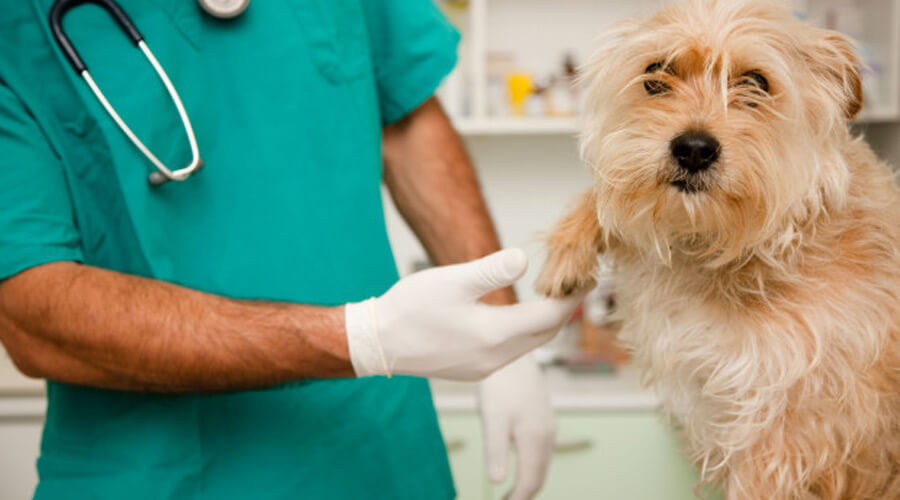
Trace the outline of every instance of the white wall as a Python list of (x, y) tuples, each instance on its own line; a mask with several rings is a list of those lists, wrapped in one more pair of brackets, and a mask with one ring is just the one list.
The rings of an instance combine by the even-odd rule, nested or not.
[[(531, 285), (540, 266), (542, 248), (541, 237), (563, 213), (575, 195), (589, 187), (590, 176), (577, 157), (575, 137), (566, 136), (511, 136), (470, 138), (465, 141), (475, 161), (489, 207), (494, 217), (503, 243), (507, 246), (521, 246), (529, 253), (532, 263), (518, 291), (525, 297), (533, 296)], [(410, 273), (414, 261), (424, 259), (424, 252), (390, 203), (389, 196), (385, 196), (388, 226), (398, 264), (402, 274)]]
[(630, 0), (626, 2), (602, 0), (566, 0), (562, 1), (534, 0), (489, 0), (487, 12), (488, 23), (487, 38), (487, 51), (515, 54), (521, 70), (541, 77), (550, 72), (558, 73), (562, 62), (562, 55), (566, 52), (572, 52), (580, 63), (587, 62), (596, 45), (596, 40), (610, 25), (624, 18), (642, 17), (659, 9), (667, 0)]

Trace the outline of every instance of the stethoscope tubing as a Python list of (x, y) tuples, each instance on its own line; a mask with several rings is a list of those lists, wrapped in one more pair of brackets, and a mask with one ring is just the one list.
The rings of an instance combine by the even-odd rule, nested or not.
[[(83, 78), (98, 100), (120, 129), (139, 150), (153, 163), (157, 170), (149, 176), (150, 185), (159, 185), (171, 180), (182, 181), (203, 167), (195, 134), (188, 114), (178, 93), (167, 74), (152, 52), (141, 34), (127, 15), (114, 0), (57, 0), (52, 7), (49, 16), (49, 23), (55, 40), (73, 69)], [(192, 161), (184, 168), (171, 170), (162, 163), (136, 135), (116, 111), (94, 80), (83, 60), (62, 27), (63, 18), (73, 8), (86, 3), (95, 4), (107, 11), (130, 40), (140, 49), (155, 71), (168, 92), (171, 99), (177, 110), (189, 142), (192, 155)]]

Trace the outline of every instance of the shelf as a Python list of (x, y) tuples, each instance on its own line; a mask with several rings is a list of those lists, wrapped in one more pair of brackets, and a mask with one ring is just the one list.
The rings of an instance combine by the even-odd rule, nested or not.
[[(466, 136), (515, 136), (524, 135), (577, 136), (579, 129), (577, 118), (499, 118), (495, 119), (489, 118), (480, 119), (466, 118), (455, 118), (453, 122), (459, 133)], [(855, 122), (861, 124), (898, 122), (900, 118), (895, 110), (883, 108), (865, 109)]]

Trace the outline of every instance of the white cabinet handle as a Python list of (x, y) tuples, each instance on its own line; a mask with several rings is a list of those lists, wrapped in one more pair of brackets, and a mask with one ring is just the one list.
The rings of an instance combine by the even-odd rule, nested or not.
[(588, 438), (580, 438), (582, 439), (558, 440), (554, 445), (554, 453), (573, 453), (585, 451), (592, 449), (594, 445), (593, 441)]
[(454, 438), (445, 440), (445, 446), (448, 452), (452, 453), (453, 452), (458, 452), (466, 447), (466, 443), (464, 439), (460, 438)]

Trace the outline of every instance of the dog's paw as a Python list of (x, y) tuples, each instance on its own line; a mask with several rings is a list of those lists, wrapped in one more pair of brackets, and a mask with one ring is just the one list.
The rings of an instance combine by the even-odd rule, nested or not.
[(597, 264), (597, 253), (586, 257), (583, 251), (574, 248), (551, 250), (551, 251), (537, 281), (536, 288), (540, 294), (550, 297), (565, 297), (577, 292), (591, 288), (595, 285), (595, 276)]
[(547, 239), (548, 256), (536, 285), (538, 293), (551, 297), (563, 297), (593, 287), (598, 266), (598, 256), (604, 247), (601, 238), (601, 229), (597, 215), (597, 205), (593, 193), (589, 192), (581, 197), (580, 201), (557, 225)]

